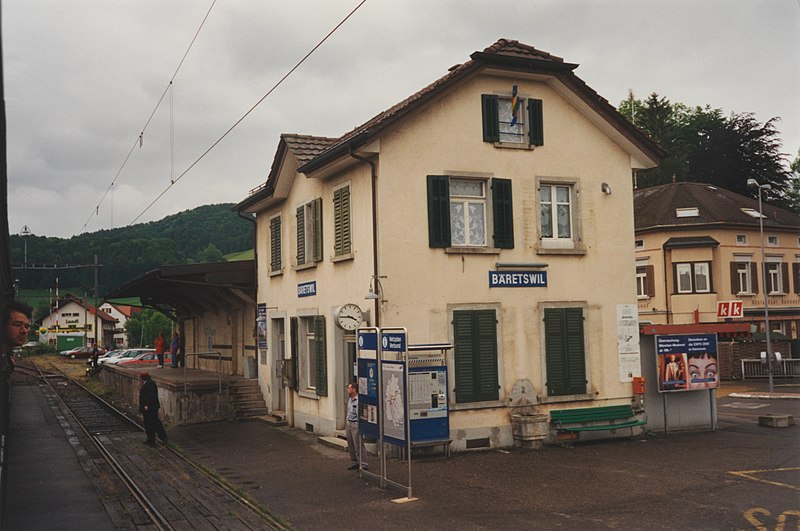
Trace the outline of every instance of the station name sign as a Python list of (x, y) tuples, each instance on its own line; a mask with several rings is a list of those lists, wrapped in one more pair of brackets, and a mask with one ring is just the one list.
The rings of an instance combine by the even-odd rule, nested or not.
[(532, 272), (528, 271), (489, 271), (489, 288), (508, 287), (547, 287), (547, 272), (543, 271)]
[(297, 285), (297, 297), (303, 297), (314, 296), (317, 294), (317, 290), (316, 281), (311, 281), (309, 282), (301, 283)]

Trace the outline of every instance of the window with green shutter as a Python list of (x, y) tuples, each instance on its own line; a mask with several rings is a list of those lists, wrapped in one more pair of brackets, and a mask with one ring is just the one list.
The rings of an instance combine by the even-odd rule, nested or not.
[(481, 94), (483, 141), (496, 144), (539, 146), (544, 145), (543, 117), (543, 104), (541, 99), (518, 97), (519, 103), (516, 107), (512, 107), (512, 96)]
[(496, 315), (494, 310), (460, 310), (453, 312), (455, 379), (455, 394), (457, 403), (463, 403), (499, 400), (499, 391), (497, 353), (497, 338)]
[(583, 308), (548, 308), (544, 310), (544, 325), (546, 352), (546, 386), (548, 396), (556, 396), (585, 394), (587, 387), (585, 363)]
[(328, 396), (327, 375), (326, 340), (325, 327), (325, 319), (322, 315), (314, 317), (314, 339), (313, 341), (316, 382), (315, 389), (318, 396)]
[(270, 219), (269, 229), (270, 235), (270, 241), (269, 245), (270, 253), (270, 271), (274, 272), (282, 270), (281, 239), (281, 219), (279, 215)]
[[(440, 175), (428, 175), (427, 179), (428, 203), (429, 246), (433, 248), (464, 247), (477, 247), (514, 248), (512, 182), (507, 179), (479, 179)], [(489, 210), (486, 203), (491, 200), (491, 219), (487, 218)], [(492, 235), (491, 242), (488, 238), (487, 233)], [(487, 188), (491, 193), (487, 195)]]
[(350, 187), (347, 185), (334, 190), (333, 197), (334, 219), (334, 252), (335, 256), (345, 256), (351, 254), (351, 214)]
[(297, 249), (296, 256), (296, 265), (300, 266), (315, 263), (321, 261), (323, 256), (322, 235), (322, 206), (321, 197), (302, 205), (296, 208)]

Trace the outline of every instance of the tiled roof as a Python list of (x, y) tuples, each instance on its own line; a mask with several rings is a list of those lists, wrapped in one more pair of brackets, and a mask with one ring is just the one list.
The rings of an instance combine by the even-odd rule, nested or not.
[[(707, 225), (729, 225), (759, 227), (759, 219), (745, 213), (742, 209), (758, 212), (758, 200), (735, 193), (718, 187), (703, 183), (679, 182), (634, 191), (635, 231), (642, 231), (673, 227)], [(762, 210), (765, 216), (763, 223), (764, 227), (800, 230), (800, 215), (763, 203)], [(682, 208), (697, 208), (697, 215), (689, 217), (678, 217), (675, 210)]]
[(294, 134), (282, 134), (281, 137), (297, 160), (300, 166), (312, 160), (338, 139), (333, 138)]

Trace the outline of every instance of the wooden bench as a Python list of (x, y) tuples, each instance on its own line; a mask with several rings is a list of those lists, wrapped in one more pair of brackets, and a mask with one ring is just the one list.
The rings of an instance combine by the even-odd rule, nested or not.
[(551, 421), (558, 430), (569, 432), (613, 430), (624, 428), (630, 428), (633, 437), (633, 427), (646, 425), (647, 421), (644, 412), (642, 420), (638, 418), (631, 405), (613, 405), (615, 406), (593, 407), (550, 411)]

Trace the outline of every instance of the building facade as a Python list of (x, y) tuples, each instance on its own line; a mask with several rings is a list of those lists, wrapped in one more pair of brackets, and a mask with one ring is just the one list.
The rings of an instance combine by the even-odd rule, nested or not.
[(125, 330), (125, 324), (135, 311), (140, 311), (140, 308), (119, 304), (113, 304), (109, 302), (105, 302), (100, 305), (100, 309), (110, 315), (116, 320), (113, 333), (113, 341), (108, 346), (114, 349), (128, 349), (128, 339)]
[(338, 139), (283, 134), (266, 182), (235, 207), (238, 211), (254, 213), (257, 219), (257, 301), (266, 309), (265, 343), (259, 354), (259, 380), (272, 413), (286, 416), (291, 424), (325, 435), (344, 428), (345, 385), (354, 379), (355, 329), (360, 325), (407, 327), (410, 343), (453, 343), (447, 358), (451, 436), (455, 449), (512, 444), (510, 416), (522, 402), (532, 410), (631, 403), (630, 374), (621, 375), (617, 327), (618, 305), (635, 305), (631, 170), (655, 166), (662, 152), (572, 72), (578, 66), (516, 41), (501, 40), (453, 68), (442, 78)]
[[(87, 346), (95, 343), (95, 338), (99, 337), (99, 346), (105, 346), (113, 344), (113, 339), (116, 323), (116, 319), (101, 309), (97, 312), (97, 318), (95, 318), (95, 308), (83, 300), (71, 295), (67, 295), (52, 305), (51, 312), (36, 322), (39, 326), (39, 341), (58, 346)], [(95, 333), (96, 327), (101, 331), (99, 335)]]
[[(751, 322), (758, 332), (765, 332), (765, 303), (768, 308), (771, 329), (797, 341), (800, 328), (800, 215), (768, 205), (763, 204), (763, 259), (758, 201), (708, 184), (687, 182), (670, 184), (636, 191), (634, 195), (636, 219), (635, 243), (637, 296), (640, 322), (659, 324), (709, 323), (726, 320)], [(742, 313), (718, 318), (718, 302), (741, 301)]]

